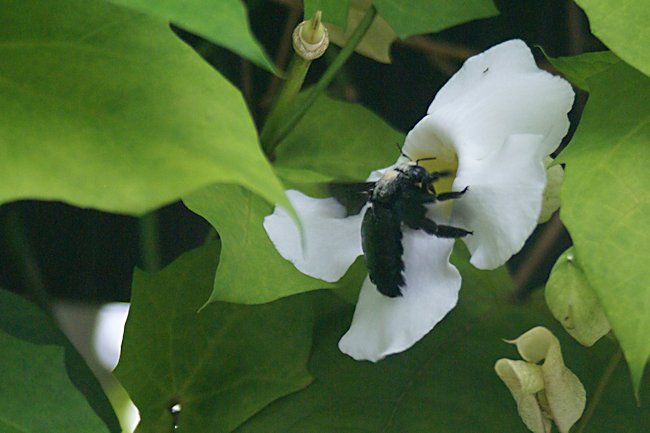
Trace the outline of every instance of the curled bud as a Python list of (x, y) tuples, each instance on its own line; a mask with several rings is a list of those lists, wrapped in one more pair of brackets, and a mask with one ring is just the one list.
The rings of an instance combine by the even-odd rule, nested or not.
[(328, 30), (321, 21), (321, 11), (317, 11), (312, 19), (301, 22), (296, 28), (293, 33), (293, 47), (297, 54), (304, 59), (310, 61), (321, 57), (329, 45), (329, 39)]
[(583, 413), (586, 401), (585, 389), (578, 378), (565, 366), (558, 339), (545, 327), (535, 327), (511, 342), (516, 345), (523, 361), (500, 359), (495, 363), (495, 371), (507, 386), (516, 402), (519, 414), (528, 428), (535, 433), (550, 433), (552, 421), (561, 433), (567, 433)]

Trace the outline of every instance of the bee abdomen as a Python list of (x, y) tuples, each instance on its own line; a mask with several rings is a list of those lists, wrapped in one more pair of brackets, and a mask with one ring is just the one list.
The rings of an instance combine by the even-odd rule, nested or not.
[(365, 213), (362, 225), (362, 247), (364, 252), (366, 266), (369, 271), (370, 280), (375, 284), (379, 292), (390, 297), (397, 297), (402, 295), (400, 288), (405, 284), (403, 275), (404, 265), (402, 258), (403, 252), (402, 241), (401, 221), (393, 209), (374, 203)]

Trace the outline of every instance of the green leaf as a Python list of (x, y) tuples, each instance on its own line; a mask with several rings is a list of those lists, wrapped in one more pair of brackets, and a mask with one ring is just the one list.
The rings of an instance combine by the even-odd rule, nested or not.
[[(304, 390), (273, 403), (238, 429), (236, 433), (312, 433), (351, 432), (419, 433), (496, 432), (527, 432), (517, 413), (516, 405), (508, 390), (496, 375), (493, 368), (497, 359), (516, 356), (515, 349), (503, 343), (502, 338), (513, 338), (533, 326), (543, 325), (555, 330), (560, 327), (549, 317), (538, 297), (534, 304), (523, 306), (512, 303), (506, 290), (511, 285), (504, 269), (491, 272), (479, 271), (460, 265), (464, 280), (459, 303), (456, 309), (423, 340), (404, 353), (391, 356), (375, 364), (355, 361), (339, 352), (336, 343), (349, 325), (352, 313), (350, 306), (342, 306), (336, 311), (322, 307), (323, 314), (316, 327), (316, 339), (309, 368), (316, 378), (313, 384)], [(586, 432), (648, 431), (650, 417), (650, 408), (636, 409), (623, 368), (618, 368)], [(560, 335), (565, 364), (584, 382), (588, 397), (594, 394), (599, 376), (616, 348), (609, 342), (600, 343), (588, 351), (564, 335)]]
[(2, 384), (0, 388), (0, 430), (4, 433), (63, 433), (78, 432), (97, 433), (120, 432), (119, 424), (111, 407), (98, 382), (81, 357), (49, 317), (38, 308), (21, 297), (0, 289), (0, 369), (3, 373)]
[(568, 333), (583, 345), (591, 346), (611, 330), (609, 322), (595, 292), (590, 286), (578, 264), (572, 248), (568, 248), (556, 262), (547, 283), (545, 291), (546, 302), (555, 318), (559, 321)]
[(595, 52), (587, 53), (576, 56), (552, 58), (548, 56), (545, 56), (553, 66), (562, 71), (564, 76), (575, 85), (584, 90), (589, 90), (587, 79), (609, 68), (621, 60), (610, 51), (603, 51), (601, 52)]
[[(382, 16), (377, 15), (369, 28), (355, 49), (356, 52), (367, 57), (382, 63), (391, 63), (390, 48), (392, 42), (398, 37), (394, 31)], [(347, 18), (347, 26), (343, 26), (337, 23), (332, 23), (327, 25), (331, 42), (339, 46), (343, 47), (352, 35), (356, 27), (362, 20), (371, 4), (369, 0), (352, 0), (350, 9)]]
[(567, 165), (562, 195), (561, 217), (572, 237), (576, 255), (588, 281), (597, 294), (623, 350), (630, 367), (634, 388), (638, 390), (645, 364), (650, 356), (650, 316), (647, 309), (650, 304), (650, 251), (647, 247), (650, 243), (650, 172), (647, 167), (650, 153), (650, 79), (622, 62), (586, 80), (591, 91), (581, 122), (571, 143), (559, 158)]
[(577, 4), (585, 11), (589, 19), (591, 31), (615, 53), (624, 60), (650, 77), (650, 35), (648, 28), (650, 21), (650, 9), (646, 0), (625, 0), (614, 2), (603, 0), (576, 0)]
[(0, 191), (0, 202), (21, 199), (61, 200), (74, 205), (121, 213), (140, 214), (176, 200), (182, 195), (208, 184), (222, 182), (239, 184), (259, 194), (269, 201), (287, 204), (282, 187), (259, 148), (255, 127), (239, 92), (170, 31), (166, 22), (95, 0), (0, 0), (0, 98), (3, 114), (0, 118), (0, 171), (3, 175)]
[(304, 0), (304, 15), (305, 19), (310, 19), (319, 9), (322, 13), (322, 21), (332, 23), (345, 30), (348, 20), (348, 12), (350, 0)]
[(182, 28), (198, 35), (218, 45), (229, 49), (243, 57), (250, 60), (259, 66), (273, 72), (274, 66), (265, 53), (261, 45), (256, 40), (250, 28), (245, 4), (240, 0), (219, 0), (215, 1), (195, 0), (107, 0), (113, 3), (132, 8), (170, 21)]
[(317, 289), (353, 286), (359, 288), (365, 275), (365, 267), (356, 267), (357, 271), (349, 271), (349, 277), (343, 279), (338, 283), (328, 283), (301, 273), (291, 263), (280, 256), (263, 227), (264, 217), (273, 213), (273, 207), (248, 191), (236, 186), (226, 185), (215, 185), (200, 190), (184, 198), (184, 202), (191, 210), (207, 219), (218, 230), (222, 244), (222, 251), (218, 270), (214, 282), (214, 288), (207, 302), (221, 301), (250, 304), (269, 302), (282, 297)]
[(455, 25), (481, 18), (491, 17), (497, 15), (498, 11), (491, 0), (470, 0), (464, 1), (432, 0), (374, 0), (374, 4), (380, 14), (392, 27), (399, 37), (403, 39), (411, 35), (437, 32)]
[(371, 171), (385, 167), (395, 162), (399, 154), (396, 146), (404, 142), (404, 134), (396, 130), (375, 114), (360, 105), (336, 100), (322, 95), (302, 120), (280, 145), (276, 152), (275, 166), (284, 169), (304, 169), (313, 171), (337, 180), (364, 181)]
[(311, 302), (305, 297), (297, 297), (259, 306), (245, 306), (222, 303), (211, 304), (199, 311), (211, 289), (218, 256), (218, 244), (211, 243), (185, 254), (159, 273), (149, 274), (136, 270), (134, 277), (131, 310), (126, 324), (121, 359), (115, 373), (139, 409), (141, 421), (137, 431), (149, 433), (172, 431), (171, 406), (180, 404), (180, 412), (177, 416), (178, 432), (229, 432), (272, 401), (307, 386), (311, 380), (306, 365), (311, 345), (313, 320)]
[[(216, 300), (239, 303), (263, 303), (294, 294), (322, 288), (339, 289), (349, 293), (358, 291), (367, 271), (359, 260), (343, 279), (336, 283), (328, 283), (302, 274), (288, 261), (280, 256), (263, 228), (263, 218), (273, 212), (273, 207), (242, 188), (229, 185), (213, 185), (183, 197), (184, 203), (193, 211), (208, 220), (219, 232), (223, 248), (219, 269), (215, 278), (214, 289), (207, 302)], [(333, 179), (364, 180), (372, 170), (382, 168), (394, 162), (399, 154), (394, 144), (403, 143), (404, 136), (368, 110), (359, 105), (338, 101), (323, 95), (278, 148), (275, 163), (279, 173), (291, 185), (309, 194), (323, 196), (322, 186), (309, 184), (329, 181)], [(328, 128), (322, 125), (337, 125)]]

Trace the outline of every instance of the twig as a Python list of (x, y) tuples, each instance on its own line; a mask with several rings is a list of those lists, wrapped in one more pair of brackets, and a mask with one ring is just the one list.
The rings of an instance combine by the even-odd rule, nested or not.
[(613, 374), (622, 358), (622, 352), (620, 347), (615, 354), (611, 358), (603, 373), (591, 398), (583, 416), (574, 433), (583, 433), (590, 420), (594, 413), (604, 394), (605, 389), (610, 381)]
[(520, 300), (525, 299), (527, 294), (526, 289), (526, 285), (540, 264), (547, 256), (552, 249), (563, 232), (564, 228), (557, 211), (552, 217), (548, 223), (525, 259), (513, 276), (513, 282), (515, 289), (515, 299)]

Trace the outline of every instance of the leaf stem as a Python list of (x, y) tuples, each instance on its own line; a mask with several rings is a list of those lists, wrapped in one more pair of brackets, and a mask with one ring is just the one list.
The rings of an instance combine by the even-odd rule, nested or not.
[(585, 430), (604, 394), (605, 389), (610, 381), (613, 374), (622, 358), (622, 352), (620, 348), (611, 357), (608, 364), (602, 374), (592, 397), (579, 424), (574, 433), (583, 433)]
[(140, 252), (144, 270), (151, 272), (159, 270), (162, 262), (159, 235), (159, 218), (157, 213), (153, 211), (142, 216), (138, 222), (140, 246)]
[(271, 155), (277, 146), (288, 134), (302, 118), (320, 95), (327, 87), (350, 56), (370, 27), (377, 13), (376, 7), (371, 6), (361, 21), (357, 26), (345, 45), (318, 82), (312, 89), (302, 104), (296, 109), (291, 112), (287, 120), (277, 127), (272, 136), (269, 134), (262, 139), (263, 147), (267, 155)]
[(292, 59), (289, 67), (286, 80), (280, 91), (279, 95), (264, 125), (260, 138), (263, 149), (267, 155), (271, 155), (275, 147), (273, 144), (273, 138), (276, 134), (288, 112), (291, 111), (295, 96), (297, 95), (301, 88), (312, 61), (307, 60), (297, 55)]
[(20, 264), (25, 282), (29, 291), (31, 300), (41, 307), (48, 315), (52, 316), (52, 310), (51, 299), (44, 281), (40, 267), (31, 247), (30, 240), (28, 235), (19, 210), (18, 205), (15, 204), (8, 209), (6, 222), (6, 230), (8, 245), (14, 256), (16, 261)]

